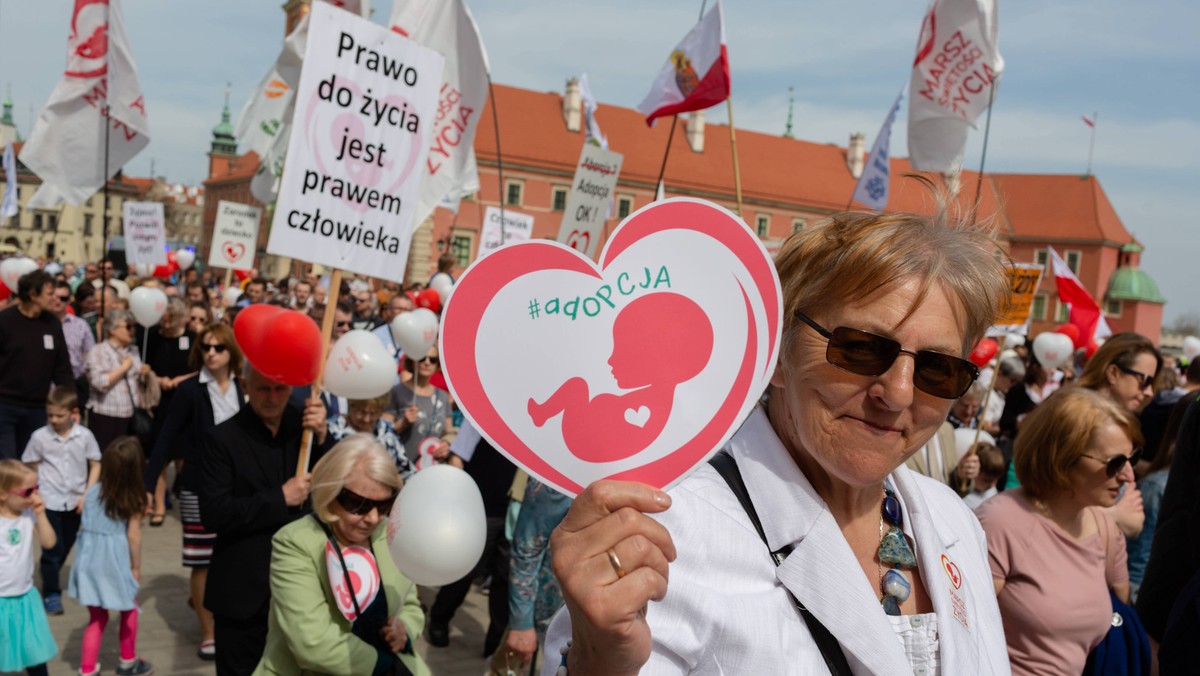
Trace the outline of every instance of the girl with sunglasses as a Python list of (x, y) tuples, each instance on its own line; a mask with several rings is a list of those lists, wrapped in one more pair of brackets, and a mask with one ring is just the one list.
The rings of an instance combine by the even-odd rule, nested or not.
[(449, 443), (446, 438), (453, 426), (449, 393), (432, 385), (431, 378), (441, 370), (437, 347), (433, 346), (423, 359), (415, 360), (406, 356), (405, 365), (411, 377), (402, 381), (391, 390), (387, 416), (394, 421), (394, 431), (404, 445), (408, 460), (419, 470), (431, 462), (441, 462), (449, 456)]
[(180, 518), (183, 528), (182, 564), (190, 569), (190, 603), (196, 614), (200, 630), (198, 657), (212, 661), (216, 656), (213, 619), (203, 602), (210, 559), (216, 535), (202, 525), (197, 494), (196, 458), (201, 451), (200, 442), (208, 431), (237, 414), (245, 400), (239, 376), (244, 361), (231, 327), (218, 323), (201, 331), (193, 344), (189, 357), (190, 368), (199, 373), (180, 382), (163, 421), (162, 427), (143, 476), (147, 492), (153, 491), (162, 470), (176, 455), (183, 460), (176, 483), (180, 490)]
[(56, 542), (55, 532), (45, 513), (45, 504), (38, 491), (38, 473), (15, 459), (0, 460), (0, 575), (0, 659), (0, 673), (24, 671), (31, 676), (44, 676), (48, 673), (45, 663), (55, 656), (57, 648), (50, 629), (42, 599), (34, 583), (34, 543), (35, 537), (43, 550), (53, 549)]
[(1009, 665), (982, 532), (972, 512), (950, 488), (903, 466), (940, 428), (954, 400), (966, 392), (979, 372), (966, 356), (993, 321), (1006, 293), (1005, 273), (994, 237), (983, 228), (954, 224), (941, 212), (934, 215), (844, 213), (790, 236), (775, 259), (783, 293), (783, 341), (764, 405), (753, 411), (712, 465), (700, 467), (667, 492), (630, 482), (598, 481), (579, 495), (552, 536), (551, 553), (567, 607), (550, 625), (546, 651), (571, 674), (785, 674), (834, 673), (1008, 674)]
[(987, 536), (991, 571), (1004, 623), (1004, 631), (1014, 674), (1083, 673), (1089, 652), (1106, 636), (1112, 626), (1114, 608), (1108, 590), (1127, 604), (1130, 590), (1125, 539), (1106, 509), (1115, 503), (1123, 485), (1134, 481), (1133, 466), (1140, 456), (1141, 433), (1133, 414), (1108, 397), (1085, 388), (1070, 387), (1051, 396), (1025, 418), (1014, 449), (1014, 463), (1021, 486), (998, 494), (979, 507), (978, 515)]
[[(255, 676), (302, 673), (395, 674), (428, 675), (430, 670), (414, 651), (413, 640), (423, 629), (424, 617), (414, 584), (394, 565), (388, 548), (386, 522), (403, 482), (390, 455), (369, 435), (353, 434), (337, 444), (314, 466), (311, 477), (311, 499), (314, 513), (280, 529), (273, 538), (270, 571), (271, 596), (267, 642)], [(352, 572), (361, 587), (375, 591), (353, 597), (346, 593)]]

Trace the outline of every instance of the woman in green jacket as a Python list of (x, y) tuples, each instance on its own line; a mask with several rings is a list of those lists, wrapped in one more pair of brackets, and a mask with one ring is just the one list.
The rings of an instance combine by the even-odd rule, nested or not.
[[(311, 479), (314, 514), (286, 526), (274, 536), (270, 580), (272, 594), (267, 644), (254, 676), (271, 674), (428, 675), (430, 670), (413, 650), (412, 638), (420, 635), (424, 621), (415, 586), (396, 568), (386, 544), (386, 520), (402, 482), (392, 459), (382, 447), (368, 435), (352, 435), (335, 446), (315, 466)], [(359, 580), (357, 594), (347, 592), (351, 579)]]

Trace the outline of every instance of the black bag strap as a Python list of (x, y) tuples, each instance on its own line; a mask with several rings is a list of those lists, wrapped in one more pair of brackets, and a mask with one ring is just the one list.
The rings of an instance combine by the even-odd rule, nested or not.
[[(832, 676), (851, 676), (851, 671), (846, 658), (837, 640), (829, 631), (789, 590), (788, 594), (799, 611), (819, 649), (829, 671)], [(730, 454), (720, 451), (708, 461), (719, 472), (741, 504), (763, 542), (770, 549), (763, 526), (750, 497), (736, 462)], [(792, 551), (790, 543), (778, 550), (769, 552), (776, 566), (780, 565)]]
[(333, 546), (341, 566), (344, 578), (356, 615), (356, 619), (362, 616), (362, 611), (357, 600), (357, 597), (340, 548), (330, 528), (313, 512), (312, 518), (319, 524), (326, 535), (328, 540)]

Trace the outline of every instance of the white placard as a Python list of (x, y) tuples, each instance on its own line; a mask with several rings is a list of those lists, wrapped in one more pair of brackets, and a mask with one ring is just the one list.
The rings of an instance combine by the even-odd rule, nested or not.
[(267, 249), (270, 253), (390, 280), (403, 281), (419, 189), (422, 182), (444, 61), (442, 56), (384, 28), (325, 3), (314, 3), (282, 182)]
[(604, 224), (608, 216), (624, 155), (585, 142), (571, 188), (567, 198), (562, 222), (557, 240), (579, 251), (590, 258), (594, 257)]
[(221, 200), (218, 205), (208, 260), (208, 266), (213, 267), (247, 270), (253, 268), (261, 213), (259, 207)]
[(523, 241), (528, 241), (532, 236), (534, 217), (507, 209), (503, 211), (503, 228), (501, 217), (501, 210), (495, 207), (488, 206), (485, 211), (484, 221), (481, 231), (481, 241), (477, 258), (481, 258), (503, 245)]
[(127, 264), (131, 266), (141, 264), (154, 266), (167, 264), (163, 204), (155, 202), (136, 202), (126, 201), (123, 205), (123, 229)]

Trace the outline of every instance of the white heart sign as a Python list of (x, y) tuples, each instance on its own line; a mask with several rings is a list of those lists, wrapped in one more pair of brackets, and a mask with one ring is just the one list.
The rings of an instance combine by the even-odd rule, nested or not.
[[(353, 623), (359, 616), (355, 609), (355, 600), (359, 610), (365, 610), (374, 600), (380, 589), (381, 579), (375, 558), (369, 549), (358, 546), (344, 547), (341, 552), (341, 562), (332, 543), (326, 540), (326, 562), (328, 578), (338, 608), (345, 618)], [(353, 591), (347, 587), (346, 577), (353, 584)], [(346, 564), (343, 572), (342, 561)], [(352, 592), (355, 598), (350, 597)]]
[[(506, 246), (476, 261), (461, 277), (443, 314), (441, 349), (442, 368), (455, 398), (481, 434), (527, 472), (571, 496), (595, 480), (609, 478), (641, 481), (664, 488), (676, 482), (723, 445), (759, 399), (776, 363), (781, 332), (782, 296), (775, 268), (757, 236), (731, 212), (702, 200), (679, 198), (653, 203), (625, 219), (606, 244), (598, 264), (562, 243), (540, 240)], [(515, 357), (517, 350), (537, 363)]]

